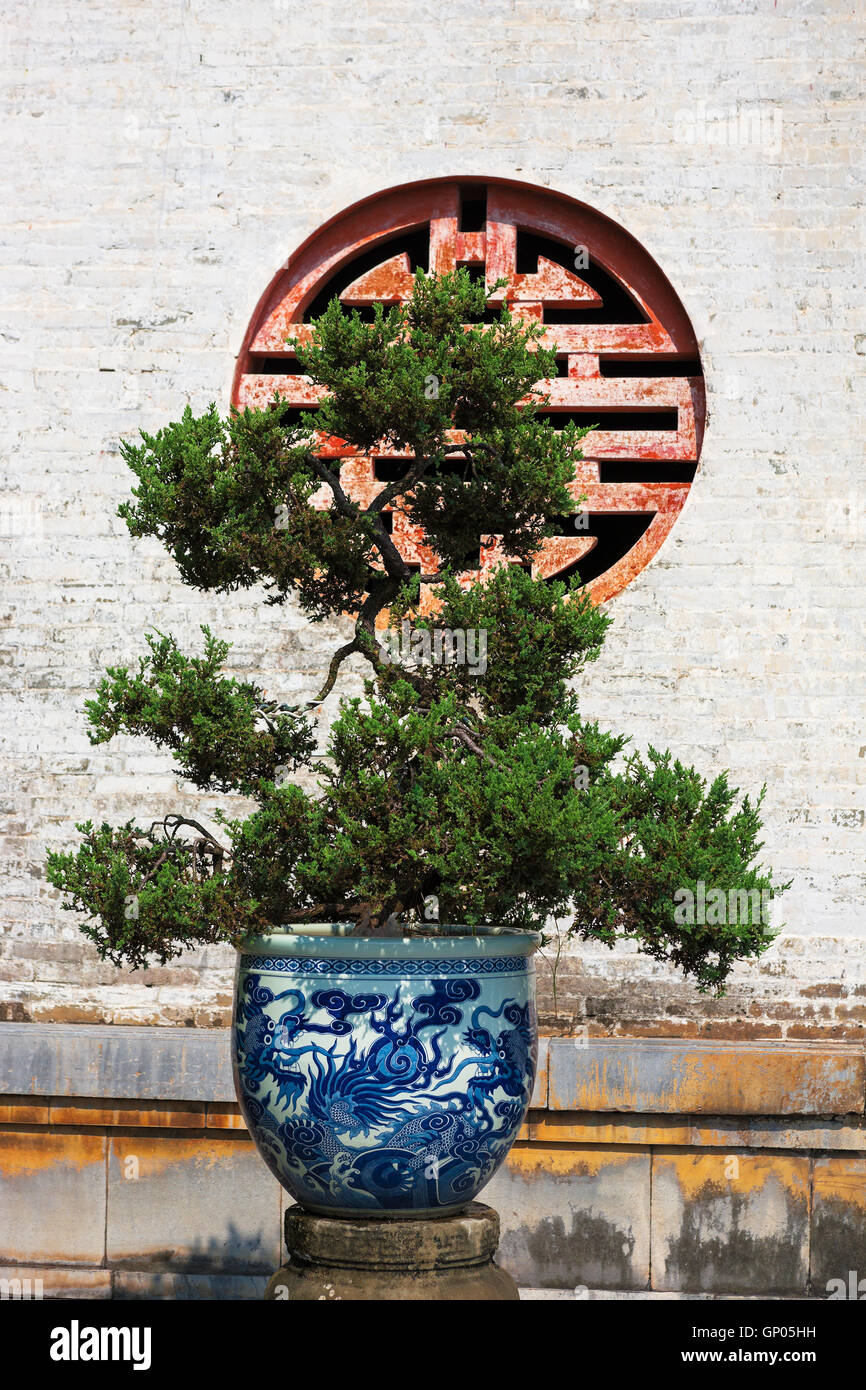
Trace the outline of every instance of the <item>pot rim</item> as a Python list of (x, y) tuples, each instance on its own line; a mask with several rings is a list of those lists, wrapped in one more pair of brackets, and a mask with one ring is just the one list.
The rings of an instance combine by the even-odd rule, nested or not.
[(541, 933), (508, 928), (446, 926), (438, 928), (435, 934), (398, 937), (349, 937), (344, 933), (353, 924), (331, 923), (327, 924), (305, 924), (297, 929), (289, 924), (267, 933), (246, 937), (239, 947), (239, 956), (260, 955), (272, 957), (308, 957), (379, 959), (406, 959), (487, 956), (531, 956), (541, 943)]

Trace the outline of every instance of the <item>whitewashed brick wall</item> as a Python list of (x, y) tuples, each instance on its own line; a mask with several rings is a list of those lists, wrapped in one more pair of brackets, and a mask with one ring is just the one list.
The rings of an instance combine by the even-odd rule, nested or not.
[[(375, 190), (426, 176), (486, 173), (554, 186), (619, 220), (653, 253), (682, 297), (700, 336), (709, 390), (709, 427), (699, 477), (673, 534), (649, 568), (611, 606), (616, 622), (584, 701), (587, 714), (677, 752), (709, 773), (726, 764), (744, 790), (768, 782), (766, 859), (796, 882), (784, 905), (788, 933), (760, 968), (740, 967), (730, 1011), (757, 1027), (864, 1031), (866, 984), (864, 641), (864, 400), (862, 67), (865, 17), (842, 0), (642, 0), (638, 4), (511, 0), (290, 4), (285, 0), (81, 3), (9, 0), (3, 14), (2, 412), (0, 730), (3, 873), (0, 997), (6, 1018), (215, 1023), (226, 1016), (231, 957), (211, 950), (136, 976), (101, 967), (43, 881), (44, 848), (72, 842), (74, 819), (122, 819), (214, 804), (180, 789), (167, 761), (133, 741), (91, 750), (79, 711), (106, 663), (136, 656), (149, 622), (192, 644), (202, 621), (235, 642), (235, 668), (259, 674), (273, 695), (313, 689), (337, 631), (305, 626), (294, 611), (261, 613), (255, 593), (224, 599), (187, 592), (155, 544), (133, 542), (113, 513), (130, 486), (117, 441), (228, 396), (234, 358), (257, 297), (291, 250), (326, 218)], [(603, 1027), (708, 1021), (703, 1002), (667, 972), (584, 948), (569, 964), (575, 984), (567, 1012)], [(702, 140), (715, 112), (764, 117), (734, 145)]]

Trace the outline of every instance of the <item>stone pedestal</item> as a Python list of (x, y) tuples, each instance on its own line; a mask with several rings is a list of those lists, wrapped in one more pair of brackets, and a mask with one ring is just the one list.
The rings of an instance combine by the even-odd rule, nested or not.
[(285, 1237), (290, 1260), (269, 1280), (265, 1300), (317, 1301), (374, 1300), (518, 1300), (516, 1282), (493, 1262), (499, 1238), (499, 1217), (494, 1210), (480, 1203), (471, 1203), (461, 1214), (428, 1220), (343, 1219), (316, 1215), (293, 1206), (285, 1216)]

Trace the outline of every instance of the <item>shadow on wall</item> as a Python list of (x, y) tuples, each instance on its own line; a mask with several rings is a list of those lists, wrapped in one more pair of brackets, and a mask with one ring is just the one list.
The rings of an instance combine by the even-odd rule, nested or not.
[[(251, 1241), (249, 1232), (230, 1220), (224, 1232), (186, 1246), (182, 1252), (166, 1249), (150, 1256), (147, 1267), (134, 1258), (126, 1265), (113, 1267), (111, 1296), (117, 1300), (200, 1300), (261, 1301), (270, 1276), (279, 1262), (268, 1263), (271, 1242), (262, 1231), (260, 1241)], [(243, 1272), (251, 1267), (259, 1269), (263, 1263), (267, 1266), (267, 1273)]]

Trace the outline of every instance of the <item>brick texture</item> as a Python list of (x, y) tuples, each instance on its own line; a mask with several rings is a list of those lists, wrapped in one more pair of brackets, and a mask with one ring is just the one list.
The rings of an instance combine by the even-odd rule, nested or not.
[[(59, 0), (36, 0), (7, 14), (1, 91), (6, 192), (3, 225), (0, 678), (0, 1016), (10, 1019), (216, 1026), (227, 1018), (232, 957), (224, 950), (193, 951), (169, 966), (131, 975), (100, 964), (43, 881), (44, 850), (73, 842), (73, 822), (214, 809), (179, 784), (168, 761), (133, 740), (91, 749), (79, 711), (106, 663), (136, 659), (150, 622), (192, 647), (203, 622), (234, 642), (233, 665), (282, 699), (313, 691), (342, 625), (307, 626), (294, 608), (264, 610), (259, 595), (203, 596), (187, 591), (155, 543), (133, 543), (113, 512), (130, 487), (118, 441), (228, 395), (235, 355), (257, 299), (286, 255), (326, 218), (377, 189), (428, 176), (478, 172), (558, 187), (619, 221), (650, 250), (681, 295), (701, 342), (710, 411), (701, 468), (680, 521), (654, 561), (611, 606), (616, 624), (584, 690), (584, 712), (646, 744), (668, 745), (707, 773), (726, 764), (744, 790), (768, 785), (765, 859), (794, 884), (784, 903), (785, 934), (759, 966), (738, 967), (730, 999), (714, 1003), (628, 951), (570, 953), (559, 998), (542, 992), (548, 1016), (603, 1032), (693, 1032), (711, 1036), (862, 1037), (866, 1019), (865, 746), (862, 683), (866, 522), (862, 485), (862, 138), (856, 119), (862, 79), (855, 60), (866, 20), (841, 0), (774, 8), (663, 1), (596, 8), (589, 0), (398, 4), (376, 0), (356, 11), (326, 0), (310, 15), (283, 0), (177, 6), (97, 0), (77, 10), (74, 28)], [(357, 670), (341, 689), (357, 693)]]

